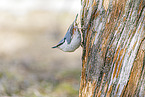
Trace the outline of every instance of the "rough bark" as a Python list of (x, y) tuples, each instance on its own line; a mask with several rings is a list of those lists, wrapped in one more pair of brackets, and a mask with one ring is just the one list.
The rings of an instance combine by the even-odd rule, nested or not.
[(81, 26), (87, 29), (82, 29), (83, 43), (82, 67), (81, 80), (80, 86), (79, 97), (120, 97), (136, 97), (138, 96), (143, 97), (145, 94), (145, 37), (145, 1), (143, 0), (82, 0), (81, 19)]

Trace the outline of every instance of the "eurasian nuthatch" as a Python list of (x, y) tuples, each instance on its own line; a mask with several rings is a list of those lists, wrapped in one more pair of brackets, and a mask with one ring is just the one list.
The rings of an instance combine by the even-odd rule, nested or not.
[(81, 34), (79, 30), (78, 25), (76, 21), (77, 21), (78, 14), (77, 13), (75, 20), (74, 21), (70, 26), (67, 31), (66, 36), (65, 34), (64, 38), (55, 46), (51, 48), (58, 48), (65, 52), (72, 52), (76, 50), (81, 44)]

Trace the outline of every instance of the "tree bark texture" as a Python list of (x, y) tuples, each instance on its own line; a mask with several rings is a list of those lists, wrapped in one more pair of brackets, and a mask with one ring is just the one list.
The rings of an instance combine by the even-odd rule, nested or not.
[(81, 19), (81, 27), (85, 27), (87, 29), (82, 29), (83, 42), (82, 69), (80, 86), (79, 97), (139, 97), (137, 96), (144, 97), (145, 95), (145, 39), (145, 1), (143, 0), (82, 0)]

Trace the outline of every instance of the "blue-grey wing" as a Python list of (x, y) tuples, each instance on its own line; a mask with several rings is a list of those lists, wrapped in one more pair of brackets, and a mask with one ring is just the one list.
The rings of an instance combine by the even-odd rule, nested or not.
[(66, 38), (64, 38), (55, 46), (51, 48), (56, 48), (63, 44), (64, 43)]
[(69, 45), (72, 39), (72, 37), (74, 33), (74, 25), (77, 19), (78, 15), (79, 14), (77, 14), (75, 19), (73, 23), (72, 23), (68, 29), (66, 34), (65, 37), (67, 41), (67, 42)]
[(65, 36), (67, 42), (69, 45), (72, 39), (73, 30), (73, 26), (71, 25), (68, 30)]

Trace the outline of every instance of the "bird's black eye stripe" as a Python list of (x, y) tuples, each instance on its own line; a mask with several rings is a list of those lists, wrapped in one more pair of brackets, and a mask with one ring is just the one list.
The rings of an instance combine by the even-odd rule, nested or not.
[(64, 43), (66, 38), (64, 38), (63, 42), (60, 43), (56, 46), (52, 48), (55, 48), (63, 44)]
[(62, 45), (65, 41), (66, 38), (64, 38), (63, 42), (58, 45), (58, 46)]

